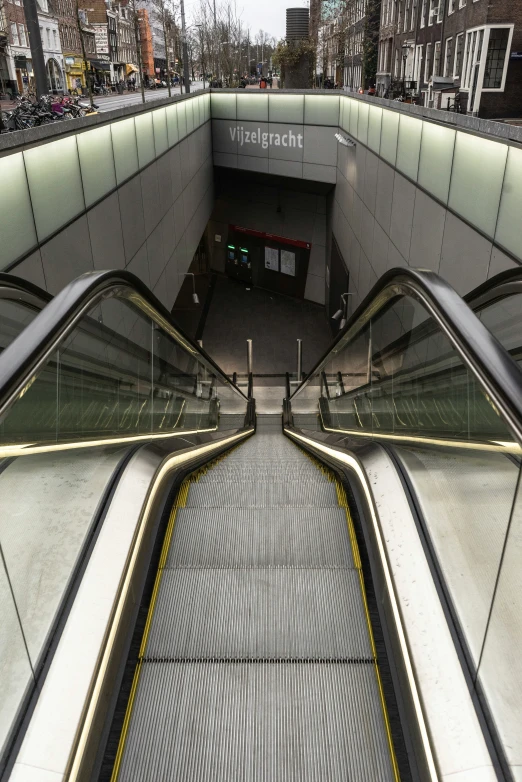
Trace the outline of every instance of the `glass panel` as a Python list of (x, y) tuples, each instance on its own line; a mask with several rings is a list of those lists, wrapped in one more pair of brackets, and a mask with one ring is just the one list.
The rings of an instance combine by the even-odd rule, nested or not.
[(350, 118), (351, 108), (354, 101), (348, 98), (343, 98), (341, 102), (344, 106), (341, 118), (341, 127), (344, 131), (349, 132), (350, 124)]
[(237, 118), (241, 120), (261, 121), (268, 122), (268, 95), (257, 95), (241, 94), (237, 96)]
[(231, 119), (236, 120), (236, 96), (233, 94), (223, 94), (211, 93), (211, 104), (212, 118)]
[(154, 139), (152, 116), (152, 112), (146, 112), (135, 117), (136, 134), (139, 164), (140, 170), (154, 160), (155, 156)]
[(0, 268), (15, 260), (34, 246), (37, 240), (23, 157), (22, 153), (17, 153), (0, 158), (0, 180), (3, 191), (9, 194), (9, 208), (0, 209)]
[[(450, 607), (474, 674), (478, 671), (482, 688), (510, 762), (518, 765), (522, 757), (522, 668), (519, 651), (522, 641), (522, 580), (520, 562), (522, 555), (522, 491), (520, 470), (522, 447), (486, 392), (438, 324), (418, 299), (391, 290), (378, 301), (374, 301), (351, 332), (342, 336), (314, 377), (290, 399), (295, 427), (335, 432), (342, 436), (336, 443), (347, 449), (372, 439), (392, 451), (411, 493)], [(485, 307), (479, 316), (507, 348), (520, 351), (520, 296), (515, 294)], [(520, 496), (513, 513), (517, 490)]]
[(447, 204), (451, 174), (456, 132), (450, 129), (428, 122), (423, 123), (418, 176), (418, 183), (442, 202)]
[(178, 108), (176, 104), (166, 107), (166, 114), (168, 137), (168, 141), (169, 147), (173, 147), (174, 145), (178, 143), (179, 136), (178, 133), (178, 122), (177, 120)]
[(522, 211), (522, 150), (510, 146), (508, 154), (497, 225), (495, 237), (496, 241), (510, 251), (517, 257), (521, 256), (520, 218)]
[[(76, 138), (73, 136), (45, 144), (44, 150), (40, 147), (27, 150), (23, 153), (25, 161), (35, 223), (39, 241), (42, 241), (82, 212), (85, 208)], [(59, 187), (55, 186), (59, 180)]]
[(309, 95), (305, 95), (304, 124), (318, 125), (339, 126), (339, 96)]
[(269, 98), (269, 121), (274, 122), (304, 124), (304, 96), (300, 95), (292, 95), (278, 96), (270, 93)]
[(509, 351), (513, 359), (522, 366), (522, 322), (520, 316), (522, 309), (522, 293), (507, 296), (489, 305), (477, 314), (479, 318), (488, 329), (499, 341), (505, 349)]
[(152, 112), (154, 135), (155, 154), (156, 158), (168, 150), (168, 139), (166, 117), (166, 110), (163, 108)]
[(399, 113), (383, 109), (381, 137), (381, 144), (380, 153), (383, 158), (392, 165), (395, 165), (396, 157), (397, 143), (399, 120)]
[(4, 350), (38, 314), (38, 309), (24, 304), (18, 301), (13, 301), (5, 299), (0, 299), (0, 351)]
[(382, 114), (382, 109), (374, 106), (370, 106), (369, 113), (368, 144), (369, 148), (377, 154), (380, 152), (381, 132)]
[(358, 134), (358, 138), (360, 142), (366, 145), (368, 136), (369, 112), (369, 106), (361, 101), (358, 105), (358, 126), (357, 130)]
[[(216, 382), (215, 373), (204, 367), (195, 355), (168, 333), (157, 329), (157, 324), (137, 306), (122, 298), (115, 297), (103, 301), (68, 337), (37, 376), (32, 384), (11, 408), (0, 423), (0, 444), (55, 443), (171, 433), (175, 430), (217, 429), (217, 410), (208, 393), (201, 392), (201, 376), (206, 373), (205, 389)], [(196, 409), (204, 416), (204, 426), (193, 414)], [(240, 395), (239, 399), (243, 407), (245, 401)]]
[(86, 206), (89, 207), (116, 187), (116, 177), (110, 126), (108, 125), (84, 133), (78, 134), (77, 139), (83, 186)]
[(137, 172), (139, 168), (135, 125), (134, 118), (131, 118), (111, 124), (111, 129), (113, 149), (116, 172), (117, 183), (120, 184)]
[(186, 101), (180, 101), (177, 105), (177, 119), (178, 125), (179, 141), (186, 137), (187, 133), (186, 105)]
[[(522, 656), (520, 652), (522, 644), (522, 569), (520, 564), (522, 560), (522, 483), (519, 483), (518, 495), (513, 510), (491, 616), (479, 671), (479, 682), (505, 751), (508, 763), (513, 767), (522, 767), (522, 733), (520, 728), (522, 724)], [(496, 539), (498, 533), (492, 526), (491, 531)]]
[(186, 121), (186, 132), (188, 136), (194, 129), (194, 99), (188, 99), (185, 101)]
[(350, 113), (350, 119), (349, 132), (354, 138), (358, 139), (358, 123), (359, 105), (359, 101), (352, 101)]
[(493, 237), (497, 219), (508, 149), (507, 145), (461, 132), (457, 132), (449, 198), (449, 206), (458, 214), (462, 216), (488, 236)]
[(1, 611), (0, 634), (0, 669), (2, 677), (2, 695), (0, 699), (0, 757), (6, 747), (15, 721), (19, 713), (23, 699), (33, 686), (33, 674), (27, 654), (21, 629), (4, 565), (0, 558), (0, 601)]
[[(191, 433), (243, 429), (248, 401), (192, 346), (147, 305), (133, 290), (118, 288), (94, 305), (62, 339), (44, 365), (5, 412), (0, 421), (0, 638), (0, 664), (3, 676), (0, 704), (0, 747), (10, 731), (31, 680), (31, 670), (42, 664), (69, 590), (93, 530), (98, 511), (118, 464), (136, 442), (170, 438)], [(15, 599), (20, 625), (10, 596), (10, 586)], [(20, 627), (29, 653), (25, 656)], [(10, 581), (9, 588), (3, 568), (4, 561)]]
[(417, 179), (422, 130), (423, 123), (416, 119), (404, 115), (400, 115), (399, 131), (396, 166), (400, 171), (413, 180)]

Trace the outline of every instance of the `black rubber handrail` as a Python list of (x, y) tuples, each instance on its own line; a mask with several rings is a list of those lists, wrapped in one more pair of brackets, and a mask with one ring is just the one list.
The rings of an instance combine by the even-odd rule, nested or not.
[(46, 305), (36, 317), (2, 353), (0, 357), (0, 415), (5, 413), (7, 407), (31, 380), (35, 372), (61, 335), (75, 320), (77, 316), (88, 309), (90, 303), (112, 290), (121, 289), (128, 289), (138, 294), (146, 303), (150, 309), (166, 321), (190, 347), (196, 354), (202, 357), (221, 380), (233, 387), (246, 401), (246, 397), (242, 392), (196, 342), (183, 333), (164, 306), (138, 277), (127, 271), (107, 271), (105, 272), (88, 272), (70, 283)]
[(493, 297), (495, 289), (502, 289), (510, 283), (522, 283), (522, 266), (506, 270), (485, 281), (463, 297), (464, 301), (470, 305), (473, 309), (477, 302), (480, 301), (489, 296)]
[(0, 272), (0, 287), (12, 289), (16, 295), (16, 292), (27, 293), (42, 301), (44, 306), (53, 298), (51, 294), (29, 281), (11, 274), (10, 273)]
[(332, 353), (337, 353), (337, 347), (343, 340), (348, 345), (382, 307), (397, 296), (410, 295), (420, 300), (430, 314), (437, 319), (442, 329), (454, 344), (464, 361), (471, 368), (513, 429), (522, 444), (522, 371), (509, 354), (476, 316), (470, 308), (448, 283), (431, 271), (407, 268), (394, 268), (385, 273), (375, 285), (349, 319), (346, 325), (305, 379), (292, 394), (291, 400), (306, 386), (311, 379), (320, 373)]

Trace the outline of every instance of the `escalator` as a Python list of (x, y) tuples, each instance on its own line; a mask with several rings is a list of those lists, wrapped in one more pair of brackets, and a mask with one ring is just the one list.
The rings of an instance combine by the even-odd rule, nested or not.
[[(377, 285), (312, 372), (284, 401), (283, 416), (256, 416), (252, 377), (245, 396), (200, 348), (178, 330), (163, 307), (131, 274), (105, 273), (84, 276), (57, 295), (0, 356), (0, 497), (26, 495), (15, 533), (16, 503), (9, 506), (1, 536), (5, 604), (14, 604), (9, 627), (0, 636), (0, 654), (13, 674), (8, 706), (0, 710), (5, 779), (40, 781), (49, 770), (64, 780), (379, 780), (490, 780), (515, 778), (517, 701), (503, 702), (506, 675), (519, 675), (508, 649), (520, 630), (509, 613), (509, 643), (501, 640), (511, 604), (498, 606), (510, 557), (516, 550), (522, 432), (520, 347), (509, 303), (518, 297), (518, 282), (502, 279), (503, 294), (481, 290), (479, 309), (507, 339), (502, 345), (451, 289), (432, 273), (393, 269)], [(479, 526), (466, 510), (473, 500), (483, 507)], [(47, 523), (41, 527), (40, 496), (47, 502)], [(5, 490), (14, 468), (25, 478)], [(86, 462), (105, 476), (93, 481)]]

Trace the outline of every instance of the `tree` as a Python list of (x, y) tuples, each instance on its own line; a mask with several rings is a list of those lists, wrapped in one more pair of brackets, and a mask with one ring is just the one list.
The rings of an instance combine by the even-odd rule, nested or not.
[(93, 108), (93, 99), (92, 84), (89, 75), (90, 66), (87, 55), (85, 39), (85, 28), (88, 23), (87, 14), (85, 10), (80, 7), (80, 0), (75, 0), (77, 29), (80, 41), (85, 74), (86, 85), (91, 106)]
[[(7, 45), (8, 39), (8, 29), (7, 10), (5, 4), (5, 0), (0, 0), (0, 45)], [(6, 86), (1, 68), (0, 69), (0, 94), (4, 94), (6, 91)], [(1, 124), (1, 117), (0, 122)]]

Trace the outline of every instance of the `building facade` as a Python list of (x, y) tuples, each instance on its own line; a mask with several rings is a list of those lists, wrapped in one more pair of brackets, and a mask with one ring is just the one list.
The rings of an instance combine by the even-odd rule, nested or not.
[(163, 77), (166, 73), (167, 61), (165, 43), (165, 36), (161, 9), (154, 0), (137, 0), (136, 5), (140, 10), (146, 11), (148, 23), (150, 30), (152, 45), (153, 68), (151, 73), (146, 74), (151, 78), (156, 77)]
[(519, 117), (522, 113), (522, 98), (520, 91), (522, 76), (522, 5), (504, 0), (383, 0), (382, 5), (378, 69), (378, 93), (392, 97), (401, 94), (410, 95), (424, 105), (442, 109), (459, 109), (465, 112), (487, 118)]
[[(3, 90), (10, 95), (23, 94), (29, 92), (34, 86), (34, 76), (31, 53), (22, 0), (13, 0), (13, 2), (4, 2), (2, 8), (2, 24), (4, 28), (0, 41), (0, 67), (2, 75)], [(38, 0), (37, 5), (39, 26), (49, 91), (56, 93), (63, 92), (65, 88), (64, 63), (57, 19), (54, 14), (54, 10), (47, 0)]]
[(131, 76), (139, 77), (137, 65), (138, 61), (136, 49), (136, 36), (134, 26), (134, 17), (133, 12), (127, 2), (113, 6), (117, 16), (117, 41), (118, 63), (114, 65), (115, 77), (117, 81), (123, 80), (124, 81)]

